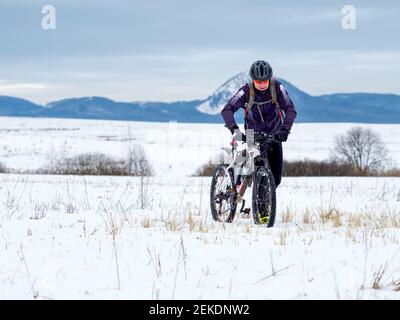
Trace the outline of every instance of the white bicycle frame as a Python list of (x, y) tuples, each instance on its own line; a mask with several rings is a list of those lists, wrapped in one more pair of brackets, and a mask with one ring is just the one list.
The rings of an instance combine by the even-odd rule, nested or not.
[[(224, 148), (224, 150), (228, 152), (230, 161), (228, 165), (225, 169), (226, 176), (229, 176), (229, 169), (233, 169), (234, 175), (234, 180), (236, 184), (238, 175), (249, 176), (254, 172), (255, 168), (255, 163), (254, 159), (262, 154), (260, 152), (260, 147), (259, 143), (254, 142), (254, 129), (246, 129), (246, 141), (239, 146), (234, 144), (232, 148)], [(245, 150), (245, 156), (242, 155)], [(240, 147), (244, 146), (244, 148)]]

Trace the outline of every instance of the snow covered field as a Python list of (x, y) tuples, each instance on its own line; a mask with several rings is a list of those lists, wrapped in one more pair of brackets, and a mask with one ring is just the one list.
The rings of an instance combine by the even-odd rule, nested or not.
[[(208, 162), (211, 158), (219, 155), (222, 147), (226, 147), (230, 140), (230, 133), (224, 126), (221, 119), (221, 124), (208, 124), (162, 123), (85, 120), (14, 118), (2, 117), (0, 121), (0, 159), (7, 167), (21, 170), (36, 169), (47, 164), (58, 157), (65, 157), (74, 155), (84, 152), (101, 152), (115, 156), (125, 157), (129, 145), (139, 144), (144, 147), (150, 160), (154, 164), (157, 174), (162, 175), (174, 173), (178, 177), (192, 175), (198, 167)], [(333, 144), (335, 135), (343, 133), (349, 128), (358, 124), (319, 123), (315, 124), (299, 124), (295, 123), (288, 141), (284, 146), (284, 157), (289, 160), (304, 159), (328, 159), (329, 151)], [(362, 125), (370, 128), (379, 133), (387, 148), (394, 163), (400, 166), (400, 132), (400, 125), (385, 125)]]
[[(149, 123), (71, 120), (0, 118), (0, 161), (14, 169), (34, 169), (44, 165), (54, 157), (92, 151), (99, 151), (121, 157), (132, 141), (143, 145), (156, 170), (153, 178), (36, 175), (22, 174), (0, 174), (0, 299), (73, 299), (217, 299), (222, 298), (237, 299), (400, 299), (400, 178), (318, 178), (284, 178), (277, 192), (278, 207), (275, 227), (268, 229), (238, 215), (232, 224), (213, 223), (209, 209), (210, 178), (190, 177), (197, 167), (209, 160), (213, 152), (227, 143), (229, 136), (222, 125), (178, 124), (178, 142), (171, 141), (175, 125)], [(296, 124), (293, 129), (290, 141), (285, 146), (285, 158), (292, 159), (307, 157), (321, 159), (327, 157), (334, 135), (343, 132), (354, 124)], [(393, 159), (398, 158), (400, 125), (372, 125), (382, 136)]]

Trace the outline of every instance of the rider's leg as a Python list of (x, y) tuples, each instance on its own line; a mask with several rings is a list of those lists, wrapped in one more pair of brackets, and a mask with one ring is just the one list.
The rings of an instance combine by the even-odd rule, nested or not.
[(282, 143), (280, 142), (273, 142), (269, 145), (272, 147), (272, 150), (267, 149), (263, 150), (260, 151), (262, 151), (262, 155), (264, 158), (267, 157), (269, 165), (273, 175), (276, 188), (280, 184), (282, 175), (283, 167), (283, 160)]

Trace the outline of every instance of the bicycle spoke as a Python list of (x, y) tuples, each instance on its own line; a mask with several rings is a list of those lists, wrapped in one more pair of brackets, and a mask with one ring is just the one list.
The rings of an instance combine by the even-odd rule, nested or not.
[(220, 215), (220, 216), (231, 210), (229, 207), (228, 209), (222, 212), (217, 213)]

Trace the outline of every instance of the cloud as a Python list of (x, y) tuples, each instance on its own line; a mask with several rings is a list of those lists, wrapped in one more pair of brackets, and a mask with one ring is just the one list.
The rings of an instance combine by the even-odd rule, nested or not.
[[(292, 0), (276, 1), (252, 0), (250, 4), (239, 0), (205, 0), (201, 2), (182, 0), (157, 1), (137, 0), (115, 0), (117, 5), (111, 5), (105, 0), (88, 0), (81, 2), (62, 0), (51, 1), (57, 8), (57, 30), (52, 32), (41, 30), (41, 4), (48, 4), (43, 0), (26, 3), (22, 0), (2, 0), (6, 4), (0, 12), (0, 36), (3, 40), (0, 63), (1, 77), (8, 80), (0, 80), (0, 92), (43, 101), (48, 101), (70, 96), (101, 95), (120, 100), (175, 100), (204, 98), (230, 77), (242, 70), (248, 70), (253, 60), (262, 58), (271, 62), (277, 74), (313, 94), (330, 93), (340, 91), (390, 91), (399, 93), (400, 43), (397, 39), (400, 29), (400, 25), (396, 16), (400, 2), (389, 0), (385, 3), (357, 0), (351, 1), (357, 11), (357, 30), (345, 31), (341, 27), (343, 1), (330, 1), (310, 0), (302, 2)], [(372, 75), (383, 81), (370, 81)]]
[(8, 83), (8, 82), (4, 80), (0, 80), (0, 94), (9, 94), (24, 93), (39, 90), (47, 89), (48, 85), (37, 83)]

